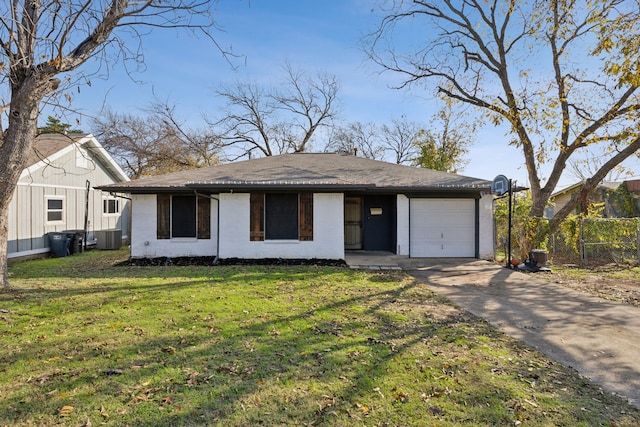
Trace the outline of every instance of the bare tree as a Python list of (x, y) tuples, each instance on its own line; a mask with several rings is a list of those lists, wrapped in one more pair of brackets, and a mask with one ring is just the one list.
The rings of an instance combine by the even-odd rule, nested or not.
[(351, 154), (357, 156), (371, 159), (382, 160), (384, 156), (384, 149), (381, 145), (380, 135), (377, 126), (373, 123), (352, 122), (342, 125), (334, 125), (328, 135), (328, 140), (324, 150), (326, 152), (342, 152)]
[(214, 28), (210, 2), (201, 0), (157, 1), (139, 1), (115, 0), (108, 1), (44, 0), (21, 1), (1, 2), (0, 9), (0, 80), (2, 84), (2, 103), (0, 113), (6, 113), (6, 127), (1, 122), (0, 163), (4, 166), (0, 171), (0, 286), (9, 287), (6, 261), (8, 205), (37, 133), (37, 122), (41, 103), (47, 98), (61, 94), (67, 83), (82, 78), (82, 74), (72, 74), (85, 64), (93, 66), (94, 70), (120, 60), (141, 61), (140, 43), (131, 44), (131, 37), (141, 39), (146, 35), (143, 29), (164, 28), (187, 28), (206, 37), (211, 37), (210, 29)]
[(201, 167), (211, 166), (217, 163), (220, 149), (220, 138), (207, 129), (186, 129), (184, 123), (176, 118), (175, 107), (161, 102), (156, 101), (138, 115), (130, 114), (119, 114), (109, 110), (94, 120), (95, 133), (101, 140), (104, 146), (129, 175), (133, 178)]
[(398, 164), (408, 164), (412, 163), (417, 155), (417, 149), (415, 141), (421, 130), (421, 128), (417, 123), (408, 121), (404, 117), (400, 119), (393, 119), (391, 123), (382, 125), (380, 135), (382, 145), (385, 151), (389, 153), (393, 156), (393, 161)]
[[(392, 1), (379, 27), (367, 40), (369, 57), (383, 68), (404, 75), (402, 87), (418, 82), (432, 83), (440, 96), (474, 107), (496, 125), (506, 124), (511, 133), (510, 143), (520, 147), (526, 164), (533, 202), (530, 215), (540, 218), (570, 158), (588, 147), (603, 145), (612, 148), (609, 157), (586, 182), (582, 189), (552, 220), (551, 229), (555, 229), (566, 216), (610, 171), (640, 148), (640, 100), (638, 96), (637, 45), (640, 34), (639, 3), (629, 0), (606, 0), (595, 2), (571, 0), (437, 0)], [(419, 49), (403, 51), (401, 46), (394, 44), (396, 32), (405, 24), (422, 25), (424, 41)], [(541, 169), (542, 164), (550, 164), (550, 169)], [(542, 175), (542, 170), (550, 170), (547, 177)]]
[(337, 114), (337, 98), (339, 87), (336, 77), (321, 73), (313, 77), (300, 71), (294, 70), (288, 63), (284, 68), (286, 77), (281, 89), (263, 88), (251, 83), (238, 83), (233, 87), (227, 87), (218, 91), (218, 95), (226, 99), (230, 113), (212, 125), (222, 127), (221, 134), (231, 159), (247, 156), (256, 151), (261, 155), (268, 156), (289, 152), (303, 152), (309, 147), (315, 134), (320, 127), (328, 124)]

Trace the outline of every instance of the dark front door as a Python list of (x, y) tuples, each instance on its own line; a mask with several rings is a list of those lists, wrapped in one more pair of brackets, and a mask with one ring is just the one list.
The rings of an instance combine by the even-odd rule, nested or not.
[(363, 250), (382, 250), (395, 252), (395, 237), (396, 215), (395, 196), (364, 196), (364, 213), (364, 222), (363, 227), (364, 229)]

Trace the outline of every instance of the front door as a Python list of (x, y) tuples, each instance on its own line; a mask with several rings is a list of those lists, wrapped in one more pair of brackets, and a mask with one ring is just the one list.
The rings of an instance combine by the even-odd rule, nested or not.
[(363, 214), (364, 220), (363, 226), (364, 230), (364, 250), (373, 251), (388, 251), (395, 252), (395, 239), (396, 211), (395, 196), (378, 195), (374, 196), (364, 196), (364, 210)]
[(345, 249), (352, 250), (362, 249), (362, 197), (345, 197), (344, 224), (344, 229)]

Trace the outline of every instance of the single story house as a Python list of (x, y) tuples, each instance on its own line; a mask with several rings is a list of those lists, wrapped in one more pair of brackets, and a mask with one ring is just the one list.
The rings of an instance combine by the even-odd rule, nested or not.
[(260, 158), (118, 183), (100, 187), (103, 191), (129, 193), (132, 200), (132, 227), (131, 254), (133, 258), (148, 257), (213, 256), (220, 258), (344, 259), (347, 250), (384, 251), (412, 257), (463, 257), (492, 258), (494, 253), (493, 234), (493, 197), (490, 193), (490, 181), (425, 169), (394, 164), (335, 153), (297, 153)]
[[(632, 216), (636, 216), (640, 209), (640, 180), (635, 180), (626, 180), (621, 182), (613, 181), (604, 181), (598, 184), (589, 197), (588, 203), (603, 203), (602, 218), (616, 218)], [(550, 196), (549, 203), (545, 212), (546, 217), (551, 218), (563, 207), (569, 202), (573, 195), (581, 190), (584, 184), (583, 182), (578, 182), (554, 193)], [(572, 212), (577, 214), (581, 212), (583, 206), (579, 205)], [(623, 199), (629, 198), (628, 202)], [(624, 192), (618, 191), (622, 188)], [(631, 206), (627, 206), (630, 202)]]
[(31, 257), (50, 252), (48, 233), (72, 230), (87, 231), (87, 240), (95, 241), (102, 230), (121, 230), (117, 235), (127, 240), (129, 233), (129, 199), (94, 189), (94, 186), (125, 182), (130, 179), (94, 137), (87, 134), (44, 134), (38, 136), (34, 142), (25, 168), (20, 177), (10, 203), (8, 221), (8, 259)]

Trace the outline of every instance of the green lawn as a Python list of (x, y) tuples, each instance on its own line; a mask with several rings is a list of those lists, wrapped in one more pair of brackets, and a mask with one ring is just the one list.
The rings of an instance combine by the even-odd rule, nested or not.
[(486, 323), (446, 303), (402, 273), (357, 272), (344, 268), (296, 267), (117, 267), (114, 263), (127, 257), (125, 252), (92, 252), (66, 258), (31, 261), (13, 265), (10, 272), (15, 292), (0, 292), (0, 426), (93, 426), (204, 425), (239, 426), (267, 425), (446, 426), (506, 425), (553, 426), (557, 425), (640, 426), (640, 413), (532, 349), (497, 332)]

